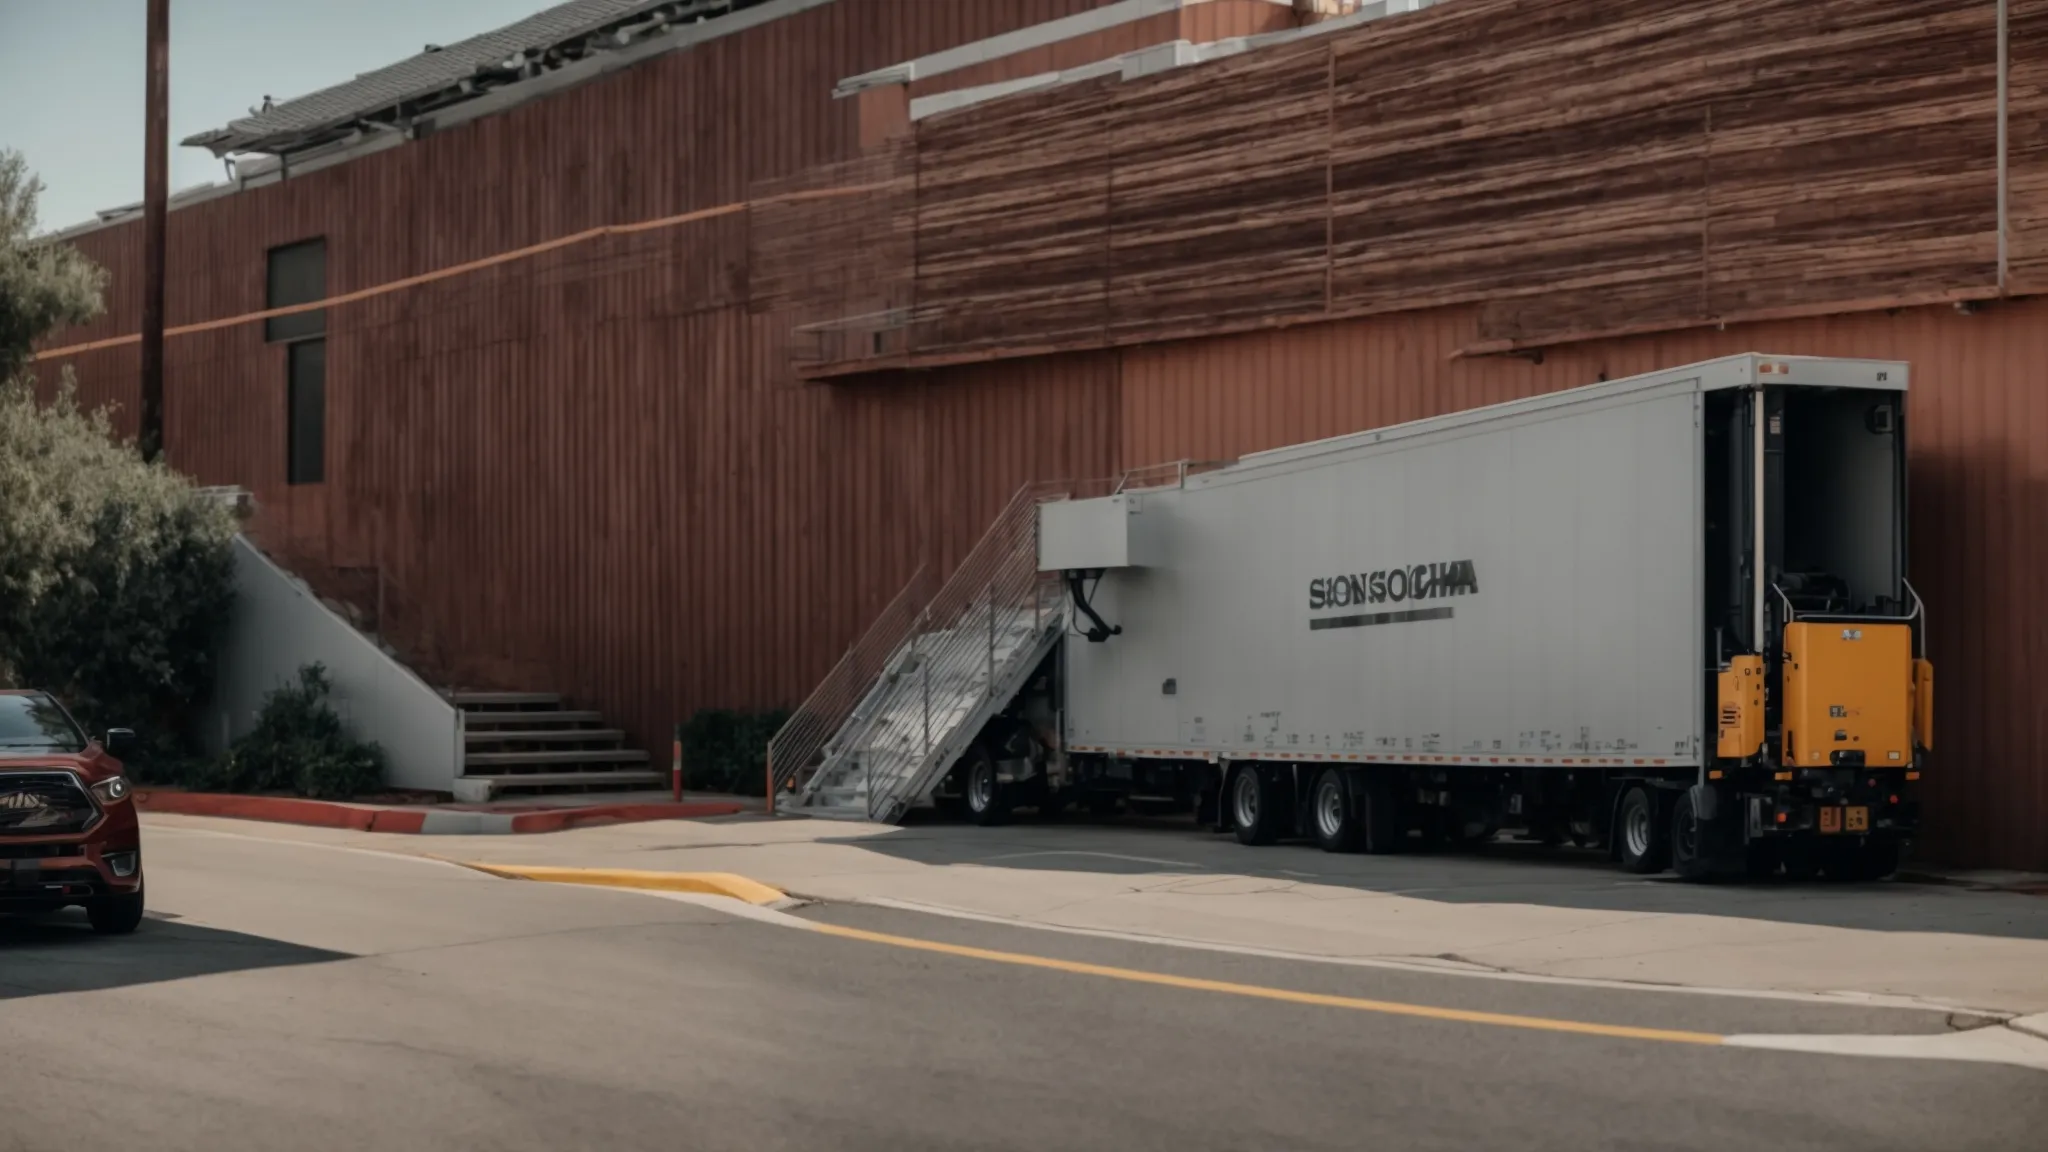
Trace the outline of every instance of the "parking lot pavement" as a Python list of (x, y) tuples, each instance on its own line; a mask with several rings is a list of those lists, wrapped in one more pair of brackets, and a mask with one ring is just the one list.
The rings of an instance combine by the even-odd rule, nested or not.
[(511, 864), (734, 872), (807, 896), (948, 911), (1029, 925), (1362, 962), (1457, 968), (1474, 972), (1796, 993), (1893, 997), (1992, 1013), (2048, 1012), (2048, 898), (1934, 885), (1794, 883), (1702, 886), (1626, 875), (1594, 854), (1502, 842), (1477, 852), (1373, 857), (1334, 855), (1299, 846), (1253, 849), (1176, 824), (1069, 823), (980, 828), (932, 823), (900, 828), (752, 818), (595, 828), (534, 837), (391, 837), (163, 816), (151, 825), (239, 836), (301, 838), (342, 846)]
[[(102, 1146), (197, 1152), (632, 1149), (1029, 1150), (1429, 1149), (1754, 1148), (2009, 1152), (2048, 1126), (2047, 1064), (1983, 1058), (2024, 1039), (2011, 1029), (1924, 1010), (1492, 980), (1181, 948), (853, 904), (811, 904), (787, 913), (717, 897), (682, 898), (512, 879), (342, 843), (158, 826), (146, 830), (154, 917), (133, 938), (96, 938), (76, 913), (0, 931), (0, 1148), (30, 1152)], [(1043, 880), (1063, 873), (986, 863), (930, 866)]]

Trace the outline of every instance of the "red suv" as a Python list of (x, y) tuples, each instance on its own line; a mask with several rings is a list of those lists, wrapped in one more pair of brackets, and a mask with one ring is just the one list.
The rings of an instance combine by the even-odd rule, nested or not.
[(143, 918), (144, 894), (138, 818), (116, 753), (125, 751), (135, 738), (129, 729), (110, 729), (104, 742), (90, 740), (58, 701), (42, 692), (0, 690), (0, 914), (36, 914), (82, 904), (95, 931), (105, 935), (133, 933)]

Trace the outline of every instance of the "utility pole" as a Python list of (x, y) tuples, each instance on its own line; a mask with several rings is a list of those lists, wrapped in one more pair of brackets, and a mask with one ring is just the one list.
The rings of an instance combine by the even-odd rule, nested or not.
[(139, 446), (145, 460), (157, 461), (163, 452), (163, 364), (168, 145), (169, 0), (147, 0), (147, 67), (145, 124), (144, 263), (141, 345), (141, 392)]

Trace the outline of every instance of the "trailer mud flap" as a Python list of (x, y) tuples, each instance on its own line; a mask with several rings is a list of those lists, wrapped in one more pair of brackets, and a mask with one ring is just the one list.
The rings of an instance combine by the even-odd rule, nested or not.
[(1718, 808), (1719, 790), (1711, 785), (1696, 783), (1690, 787), (1691, 800), (1695, 817), (1704, 822), (1712, 822), (1719, 819)]

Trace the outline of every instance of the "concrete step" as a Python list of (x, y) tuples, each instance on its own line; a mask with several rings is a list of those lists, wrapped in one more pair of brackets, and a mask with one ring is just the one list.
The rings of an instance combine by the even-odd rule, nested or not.
[(479, 710), (499, 710), (525, 708), (559, 708), (563, 699), (558, 693), (478, 691), (456, 691), (447, 697), (459, 708)]
[(471, 711), (466, 713), (465, 724), (473, 732), (483, 727), (509, 725), (515, 725), (524, 728), (561, 725), (596, 724), (601, 722), (602, 714), (596, 711), (577, 711), (561, 709), (529, 709), (531, 710)]
[(477, 803), (508, 792), (584, 790), (594, 788), (609, 791), (640, 789), (661, 789), (670, 786), (667, 773), (649, 770), (604, 771), (550, 773), (468, 774), (456, 780), (458, 794), (468, 793)]
[(634, 749), (572, 750), (551, 751), (493, 752), (466, 752), (464, 757), (465, 775), (477, 774), (474, 770), (481, 767), (555, 766), (612, 764), (645, 764), (650, 759), (646, 751)]
[(466, 731), (465, 740), (468, 745), (510, 743), (563, 744), (568, 743), (611, 744), (616, 745), (624, 740), (625, 733), (618, 729), (586, 728), (552, 728), (548, 729), (498, 728), (479, 730), (473, 728)]

